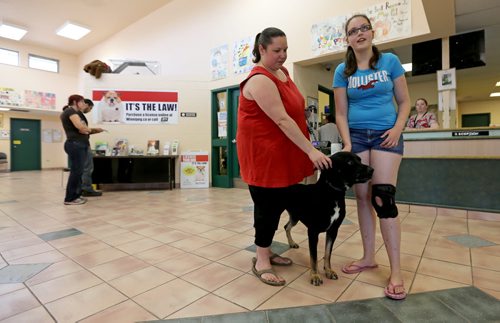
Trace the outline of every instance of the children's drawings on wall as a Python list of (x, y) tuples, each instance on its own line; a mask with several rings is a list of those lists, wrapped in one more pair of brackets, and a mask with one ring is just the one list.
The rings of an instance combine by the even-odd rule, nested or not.
[(411, 7), (410, 0), (397, 0), (393, 1), (387, 1), (381, 4), (370, 6), (364, 12), (370, 19), (375, 33), (375, 37), (374, 41), (377, 42), (403, 37), (411, 34)]
[(312, 39), (312, 50), (315, 55), (343, 50), (346, 46), (344, 27), (349, 16), (337, 16), (313, 25), (311, 29)]
[(25, 90), (25, 106), (30, 108), (56, 110), (56, 95), (53, 93), (41, 92), (37, 91)]
[(233, 74), (240, 74), (248, 72), (253, 68), (254, 64), (252, 61), (252, 55), (253, 41), (251, 36), (247, 38), (243, 39), (234, 43), (233, 52)]
[(365, 9), (349, 15), (333, 17), (318, 23), (312, 25), (311, 31), (312, 43), (312, 51), (314, 55), (318, 55), (345, 50), (347, 46), (345, 31), (345, 24), (348, 18), (357, 13), (365, 14), (370, 18), (374, 33), (374, 43), (382, 42), (407, 36), (411, 34), (411, 0), (391, 0), (375, 5), (373, 5)]
[(228, 45), (226, 44), (221, 46), (220, 46), (211, 50), (210, 59), (210, 66), (211, 70), (212, 80), (222, 79), (227, 77), (228, 65)]

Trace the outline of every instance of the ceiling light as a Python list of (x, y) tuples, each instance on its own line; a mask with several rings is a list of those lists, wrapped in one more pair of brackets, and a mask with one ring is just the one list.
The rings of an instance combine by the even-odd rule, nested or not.
[(490, 94), (490, 97), (500, 97), (500, 92), (494, 92)]
[(500, 81), (496, 83), (497, 88), (499, 86), (500, 86)]
[(405, 72), (411, 72), (412, 70), (412, 63), (405, 63), (407, 64), (402, 64), (403, 69), (404, 67)]
[(6, 108), (0, 107), (0, 111), (10, 111), (10, 108)]
[(5, 23), (0, 21), (0, 37), (1, 37), (7, 38), (19, 41), (18, 40), (22, 39), (27, 32), (27, 29), (17, 26), (10, 24)]
[(78, 40), (90, 32), (91, 30), (87, 28), (77, 24), (67, 21), (56, 31), (57, 35), (75, 40)]

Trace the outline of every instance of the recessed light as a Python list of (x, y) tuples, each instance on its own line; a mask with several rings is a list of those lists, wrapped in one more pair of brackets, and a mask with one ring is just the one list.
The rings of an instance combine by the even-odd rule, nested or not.
[(490, 94), (490, 97), (500, 97), (500, 92), (494, 92)]
[(80, 39), (91, 31), (90, 29), (74, 23), (67, 21), (56, 31), (57, 35), (75, 40), (79, 40)]
[(11, 24), (3, 23), (5, 22), (0, 22), (0, 37), (2, 37), (19, 41), (21, 39), (22, 39), (27, 32), (27, 29), (17, 26)]
[(406, 64), (402, 64), (403, 69), (404, 67), (405, 72), (411, 72), (412, 70), (412, 63), (404, 63)]
[(497, 88), (499, 86), (500, 86), (500, 81), (496, 83)]

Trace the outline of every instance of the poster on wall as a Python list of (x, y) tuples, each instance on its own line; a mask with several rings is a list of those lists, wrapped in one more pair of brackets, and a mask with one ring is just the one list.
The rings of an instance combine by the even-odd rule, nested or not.
[(312, 25), (311, 29), (312, 49), (314, 55), (319, 55), (325, 53), (343, 50), (346, 46), (344, 27), (349, 16), (338, 16)]
[(12, 88), (0, 87), (0, 106), (21, 106), (22, 102), (21, 97), (21, 95), (15, 91), (16, 90)]
[(253, 40), (251, 36), (247, 38), (243, 39), (234, 43), (233, 52), (233, 73), (238, 74), (247, 73), (253, 68), (254, 64), (252, 61), (253, 55), (252, 57)]
[(403, 37), (411, 34), (411, 0), (392, 0), (368, 7), (364, 12), (369, 17), (371, 21), (375, 36), (374, 39), (374, 43)]
[(212, 80), (222, 79), (227, 77), (228, 65), (228, 45), (227, 44), (220, 46), (211, 50), (210, 59), (211, 76)]
[(330, 18), (312, 25), (311, 30), (311, 48), (314, 55), (318, 55), (345, 50), (347, 46), (345, 31), (345, 25), (348, 18), (355, 14), (365, 14), (370, 19), (374, 33), (374, 43), (383, 42), (411, 35), (411, 0), (389, 0), (363, 9), (348, 15), (343, 15)]
[(105, 124), (178, 124), (179, 111), (178, 110), (178, 92), (174, 91), (136, 91), (116, 89), (97, 89), (92, 91), (92, 99), (94, 100), (95, 106), (92, 112), (97, 122)]
[(29, 108), (39, 109), (52, 110), (56, 110), (56, 94), (52, 93), (36, 91), (29, 90), (25, 90), (25, 101), (24, 105)]

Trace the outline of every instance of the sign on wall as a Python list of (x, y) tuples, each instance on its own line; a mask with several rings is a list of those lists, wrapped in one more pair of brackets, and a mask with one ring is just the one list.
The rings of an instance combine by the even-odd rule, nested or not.
[(348, 18), (357, 13), (365, 14), (370, 19), (374, 34), (374, 43), (400, 38), (411, 34), (411, 0), (390, 0), (363, 9), (352, 14), (332, 17), (320, 22), (313, 24), (311, 28), (311, 43), (313, 55), (317, 55), (345, 50), (347, 46), (345, 31), (345, 25)]
[(222, 79), (227, 77), (228, 65), (228, 45), (226, 44), (213, 49), (212, 48), (210, 55), (210, 64), (212, 80)]
[(233, 48), (233, 73), (238, 74), (247, 73), (253, 68), (254, 64), (252, 60), (252, 55), (253, 43), (254, 41), (252, 37), (248, 37), (235, 42)]
[(25, 107), (37, 109), (43, 109), (56, 110), (56, 94), (52, 93), (44, 92), (39, 91), (25, 90)]
[(97, 113), (97, 122), (109, 124), (178, 124), (178, 92), (170, 91), (137, 91), (110, 89), (92, 90), (92, 98), (94, 101), (94, 113)]

